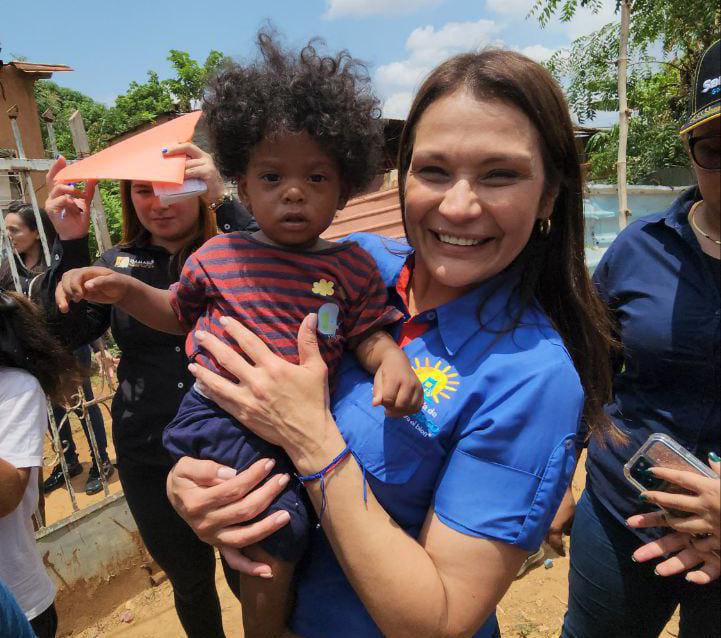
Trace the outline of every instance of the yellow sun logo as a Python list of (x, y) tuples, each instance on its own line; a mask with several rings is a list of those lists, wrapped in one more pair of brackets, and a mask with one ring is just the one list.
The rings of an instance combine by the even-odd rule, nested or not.
[(447, 365), (441, 369), (442, 361), (438, 360), (434, 366), (431, 366), (429, 358), (425, 358), (423, 366), (416, 356), (413, 368), (422, 385), (423, 391), (426, 398), (432, 399), (435, 404), (439, 403), (439, 396), (449, 400), (450, 396), (447, 392), (456, 392), (459, 381), (452, 379), (459, 376), (456, 372), (451, 372), (451, 366)]
[(321, 279), (313, 283), (312, 292), (319, 295), (324, 296), (332, 296), (334, 293), (334, 282), (323, 279)]

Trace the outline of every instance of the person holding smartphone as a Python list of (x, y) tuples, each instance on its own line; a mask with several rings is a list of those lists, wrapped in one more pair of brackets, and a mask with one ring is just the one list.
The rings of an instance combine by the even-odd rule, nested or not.
[[(721, 404), (717, 387), (721, 376), (721, 127), (721, 70), (719, 40), (705, 50), (696, 73), (689, 118), (681, 130), (699, 184), (687, 190), (666, 211), (640, 219), (621, 232), (595, 271), (594, 278), (598, 291), (614, 313), (621, 349), (615, 363), (614, 395), (606, 410), (627, 437), (626, 443), (588, 444), (587, 487), (577, 506), (571, 534), (568, 610), (561, 635), (565, 638), (649, 638), (658, 636), (680, 604), (680, 638), (718, 635), (721, 604), (718, 576), (718, 553), (713, 554), (713, 531), (719, 528), (718, 479), (698, 480), (691, 496), (640, 492), (625, 478), (623, 467), (652, 433), (665, 433), (701, 460), (718, 461), (721, 426)], [(661, 522), (661, 516), (649, 514), (660, 505), (692, 513), (680, 532), (642, 524)], [(574, 513), (569, 492), (552, 527), (561, 530)], [(671, 565), (643, 562), (664, 552), (680, 552)], [(669, 470), (650, 470), (651, 474), (675, 482), (686, 480)], [(710, 534), (706, 539), (691, 536), (688, 532)], [(697, 573), (661, 576), (690, 569)], [(647, 516), (629, 518), (645, 511)], [(669, 519), (678, 526), (678, 516)]]

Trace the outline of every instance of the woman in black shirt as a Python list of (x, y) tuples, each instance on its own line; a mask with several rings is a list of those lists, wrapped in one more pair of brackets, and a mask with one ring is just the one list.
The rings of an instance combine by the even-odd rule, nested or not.
[[(112, 403), (112, 425), (119, 475), (129, 507), (148, 550), (168, 576), (174, 591), (176, 610), (186, 633), (192, 638), (224, 637), (219, 602), (214, 582), (215, 560), (213, 548), (201, 542), (169, 505), (164, 484), (173, 462), (161, 444), (162, 431), (175, 414), (182, 398), (192, 383), (184, 352), (184, 337), (151, 330), (113, 306), (82, 302), (71, 305), (66, 314), (56, 311), (53, 291), (66, 270), (91, 265), (87, 240), (91, 184), (82, 192), (68, 185), (54, 183), (54, 177), (65, 164), (61, 157), (48, 173), (49, 196), (45, 207), (58, 232), (49, 271), (43, 281), (42, 294), (53, 327), (71, 347), (92, 341), (110, 328), (122, 355), (117, 369), (118, 389)], [(187, 154), (186, 177), (202, 178), (208, 186), (206, 199), (190, 198), (163, 206), (154, 194), (151, 182), (121, 182), (123, 213), (123, 236), (121, 243), (102, 254), (95, 264), (127, 274), (157, 288), (166, 289), (177, 280), (185, 258), (216, 232), (216, 224), (225, 230), (255, 230), (253, 218), (237, 201), (228, 197), (210, 156), (191, 144), (170, 149), (168, 155), (177, 152)], [(237, 596), (238, 574), (223, 564), (227, 582)]]

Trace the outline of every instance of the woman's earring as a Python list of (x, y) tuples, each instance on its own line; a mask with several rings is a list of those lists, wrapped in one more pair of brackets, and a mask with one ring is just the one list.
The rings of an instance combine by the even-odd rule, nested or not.
[(550, 235), (552, 223), (550, 217), (538, 220), (538, 228), (539, 232), (543, 237), (547, 237)]

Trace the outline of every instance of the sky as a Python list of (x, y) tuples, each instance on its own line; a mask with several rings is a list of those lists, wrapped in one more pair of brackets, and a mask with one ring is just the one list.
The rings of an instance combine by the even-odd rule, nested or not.
[(29, 61), (71, 65), (73, 72), (54, 74), (53, 80), (111, 106), (116, 96), (125, 92), (131, 81), (144, 82), (150, 69), (156, 71), (162, 79), (173, 75), (166, 58), (170, 49), (182, 49), (201, 62), (212, 48), (242, 60), (254, 55), (254, 35), (265, 20), (270, 19), (289, 45), (301, 46), (310, 38), (318, 36), (325, 40), (330, 50), (346, 49), (368, 64), (376, 91), (382, 101), (384, 117), (404, 118), (414, 91), (426, 73), (452, 54), (491, 45), (509, 47), (541, 61), (574, 39), (618, 19), (614, 14), (615, 0), (605, 0), (598, 15), (582, 8), (569, 24), (555, 20), (542, 30), (535, 17), (526, 18), (535, 0), (266, 0), (249, 2), (245, 0), (195, 0), (126, 0), (112, 3), (107, 0), (74, 0), (68, 4), (49, 0), (35, 0), (30, 13), (27, 3), (0, 0), (0, 59), (7, 62), (20, 55)]

